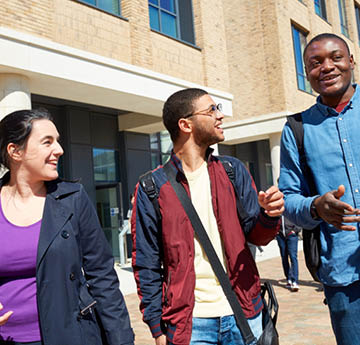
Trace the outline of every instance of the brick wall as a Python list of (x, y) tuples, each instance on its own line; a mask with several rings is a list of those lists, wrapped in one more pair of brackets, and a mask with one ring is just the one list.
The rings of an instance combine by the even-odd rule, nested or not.
[(151, 31), (149, 21), (148, 0), (121, 0), (121, 18), (80, 2), (72, 0), (14, 0), (0, 6), (0, 25), (46, 38), (55, 42), (152, 70), (213, 88), (229, 91), (229, 81), (222, 1), (214, 0), (193, 0), (196, 42), (197, 48), (161, 34)]
[(9, 1), (2, 1), (0, 8), (0, 26), (2, 26), (33, 34), (47, 38), (52, 38), (54, 28), (53, 24), (54, 8), (54, 4), (53, 0), (39, 0), (35, 1), (25, 0), (13, 0)]
[[(227, 45), (231, 91), (235, 97), (233, 102), (234, 118), (226, 121), (231, 121), (259, 116), (284, 111), (297, 112), (314, 104), (316, 96), (299, 90), (297, 86), (296, 71), (291, 28), (291, 23), (306, 32), (308, 41), (317, 34), (324, 32), (332, 32), (343, 37), (348, 43), (356, 61), (360, 56), (357, 33), (357, 27), (353, 1), (346, 0), (347, 19), (348, 19), (350, 39), (345, 38), (341, 33), (337, 0), (327, 0), (327, 22), (315, 13), (313, 0), (303, 0), (304, 4), (297, 0), (259, 0), (235, 2), (231, 0), (223, 0), (224, 7)], [(355, 81), (359, 80), (359, 71), (355, 67)]]
[(204, 84), (222, 90), (229, 91), (230, 87), (229, 71), (228, 66), (228, 59), (226, 45), (227, 44), (226, 39), (224, 8), (223, 2), (216, 0), (193, 0), (194, 19), (196, 39), (196, 43), (202, 50), (202, 54), (204, 70)]
[(276, 19), (276, 8), (273, 1), (265, 0), (242, 1), (236, 2), (229, 0), (224, 0), (226, 33), (231, 87), (231, 91), (234, 95), (233, 111), (235, 120), (280, 111), (284, 102), (284, 83), (281, 72), (282, 65), (279, 52), (279, 37)]
[(122, 0), (121, 4), (122, 6), (122, 13), (129, 21), (130, 36), (132, 53), (131, 59), (131, 63), (135, 65), (151, 69), (153, 64), (152, 48), (149, 21), (148, 5), (147, 1), (141, 0)]
[[(313, 0), (276, 0), (243, 0), (239, 1), (227, 0), (193, 0), (193, 5), (196, 48), (152, 31), (149, 24), (148, 0), (121, 0), (122, 15), (126, 20), (73, 0), (14, 0), (4, 2), (0, 8), (0, 25), (49, 39), (53, 41), (179, 78), (233, 93), (234, 97), (233, 108), (234, 117), (230, 121), (285, 111), (295, 112), (307, 107), (315, 102), (315, 97), (297, 89), (297, 85), (291, 28), (292, 23), (308, 33), (308, 40), (320, 32), (341, 33), (337, 0), (327, 0), (327, 22), (315, 14)], [(360, 58), (359, 41), (353, 1), (346, 0), (346, 6), (350, 37), (347, 41), (356, 61)], [(359, 72), (356, 67), (355, 80), (359, 80)]]
[(131, 62), (130, 32), (128, 23), (122, 19), (81, 3), (69, 0), (52, 0), (54, 7), (54, 34), (52, 38), (56, 42), (90, 52), (129, 63)]

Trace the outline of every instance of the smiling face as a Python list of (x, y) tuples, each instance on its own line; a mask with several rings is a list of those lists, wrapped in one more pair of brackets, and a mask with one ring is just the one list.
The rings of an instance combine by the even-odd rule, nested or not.
[(58, 141), (59, 137), (59, 134), (53, 122), (43, 119), (45, 120), (35, 120), (32, 124), (32, 129), (25, 146), (23, 149), (19, 149), (19, 153), (17, 161), (21, 169), (26, 172), (29, 177), (34, 181), (50, 181), (55, 179), (58, 177), (57, 166), (59, 158), (63, 154), (63, 150)]
[(352, 73), (354, 66), (353, 56), (349, 54), (346, 46), (341, 40), (334, 38), (326, 38), (312, 43), (307, 48), (304, 58), (305, 66), (307, 77), (313, 89), (320, 94), (323, 103), (330, 106), (335, 106), (350, 99), (354, 92), (354, 89), (351, 83)]
[[(193, 107), (193, 116), (189, 118), (194, 124), (193, 128), (194, 138), (195, 142), (199, 145), (209, 146), (225, 140), (223, 130), (220, 126), (222, 125), (222, 120), (224, 116), (221, 112), (216, 109), (216, 104), (212, 98), (207, 94), (200, 97), (194, 102)], [(213, 106), (215, 106), (215, 110), (212, 110)]]

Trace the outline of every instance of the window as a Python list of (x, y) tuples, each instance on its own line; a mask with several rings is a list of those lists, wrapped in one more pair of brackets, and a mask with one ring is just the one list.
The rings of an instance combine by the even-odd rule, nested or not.
[(360, 8), (357, 6), (355, 6), (356, 21), (357, 25), (358, 39), (358, 43), (360, 47)]
[(266, 176), (266, 180), (267, 186), (268, 188), (274, 184), (273, 179), (272, 168), (272, 164), (268, 163), (265, 163)]
[(306, 45), (306, 35), (294, 26), (292, 24), (292, 31), (294, 51), (296, 68), (297, 82), (298, 88), (309, 93), (312, 93), (312, 90), (310, 84), (306, 78), (305, 70), (302, 56), (304, 49)]
[(117, 167), (118, 163), (117, 152), (114, 150), (109, 149), (105, 149), (93, 148), (94, 175), (94, 179), (96, 182), (113, 181), (118, 181), (118, 174)]
[(151, 157), (152, 169), (154, 169), (160, 164), (165, 164), (170, 157), (172, 148), (172, 142), (169, 133), (166, 131), (162, 131), (162, 132), (151, 134), (150, 137)]
[(121, 14), (120, 1), (121, 0), (77, 0), (94, 6), (105, 11), (114, 14), (119, 15)]
[(326, 9), (325, 0), (314, 0), (315, 12), (318, 15), (325, 20), (327, 20)]
[(340, 19), (341, 31), (344, 36), (349, 37), (348, 29), (348, 25), (346, 13), (345, 2), (344, 0), (338, 0), (339, 13)]
[(195, 41), (193, 21), (192, 4), (191, 0), (148, 0), (149, 8), (149, 16), (151, 29), (162, 33), (169, 36), (194, 45)]

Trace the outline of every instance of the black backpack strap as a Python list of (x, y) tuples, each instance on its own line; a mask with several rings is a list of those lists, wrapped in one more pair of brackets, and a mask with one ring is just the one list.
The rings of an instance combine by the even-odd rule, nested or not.
[(301, 112), (293, 115), (287, 116), (287, 120), (289, 125), (293, 132), (296, 142), (298, 150), (301, 156), (305, 155), (304, 154), (304, 147), (303, 142), (304, 136), (304, 132), (302, 120), (302, 114)]
[(304, 131), (302, 119), (302, 113), (295, 113), (297, 114), (287, 116), (287, 120), (290, 127), (294, 135), (296, 142), (299, 154), (300, 166), (309, 187), (309, 191), (311, 196), (318, 194), (316, 190), (315, 184), (312, 172), (307, 163), (304, 146)]
[(140, 177), (139, 182), (140, 184), (143, 188), (148, 197), (152, 203), (154, 207), (158, 220), (162, 219), (161, 218), (161, 216), (160, 209), (158, 199), (158, 193), (154, 179), (152, 175), (152, 171), (148, 171)]
[(235, 183), (235, 173), (234, 168), (231, 163), (231, 162), (226, 159), (225, 157), (221, 156), (217, 156), (218, 160), (219, 159), (223, 166), (232, 184), (235, 194), (236, 198), (237, 210), (238, 216), (243, 229), (244, 229), (242, 222), (242, 220), (246, 219), (248, 216), (248, 214), (244, 208), (239, 195), (238, 195)]
[[(315, 184), (313, 175), (311, 170), (307, 163), (304, 147), (304, 131), (301, 112), (287, 117), (288, 123), (293, 132), (299, 153), (300, 165), (303, 174), (308, 184), (310, 197), (318, 194)], [(320, 282), (320, 281), (317, 275), (317, 271), (321, 263), (320, 254), (321, 243), (320, 242), (320, 226), (318, 226), (314, 229), (310, 230), (305, 230), (303, 233), (303, 246), (306, 265), (314, 280)]]

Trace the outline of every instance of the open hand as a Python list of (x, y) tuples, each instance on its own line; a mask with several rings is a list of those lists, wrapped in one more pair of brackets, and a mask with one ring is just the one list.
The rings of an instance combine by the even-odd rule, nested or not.
[(321, 218), (326, 222), (332, 225), (341, 230), (353, 231), (357, 228), (346, 223), (351, 223), (360, 222), (360, 210), (354, 208), (350, 205), (341, 201), (340, 199), (345, 193), (345, 189), (344, 185), (340, 185), (337, 190), (331, 191), (319, 197), (314, 200), (314, 205), (319, 216)]
[(260, 191), (258, 195), (258, 201), (260, 205), (265, 211), (266, 214), (271, 217), (276, 217), (281, 216), (284, 211), (284, 204), (283, 193), (275, 186), (271, 186), (271, 187), (264, 192), (265, 191)]

